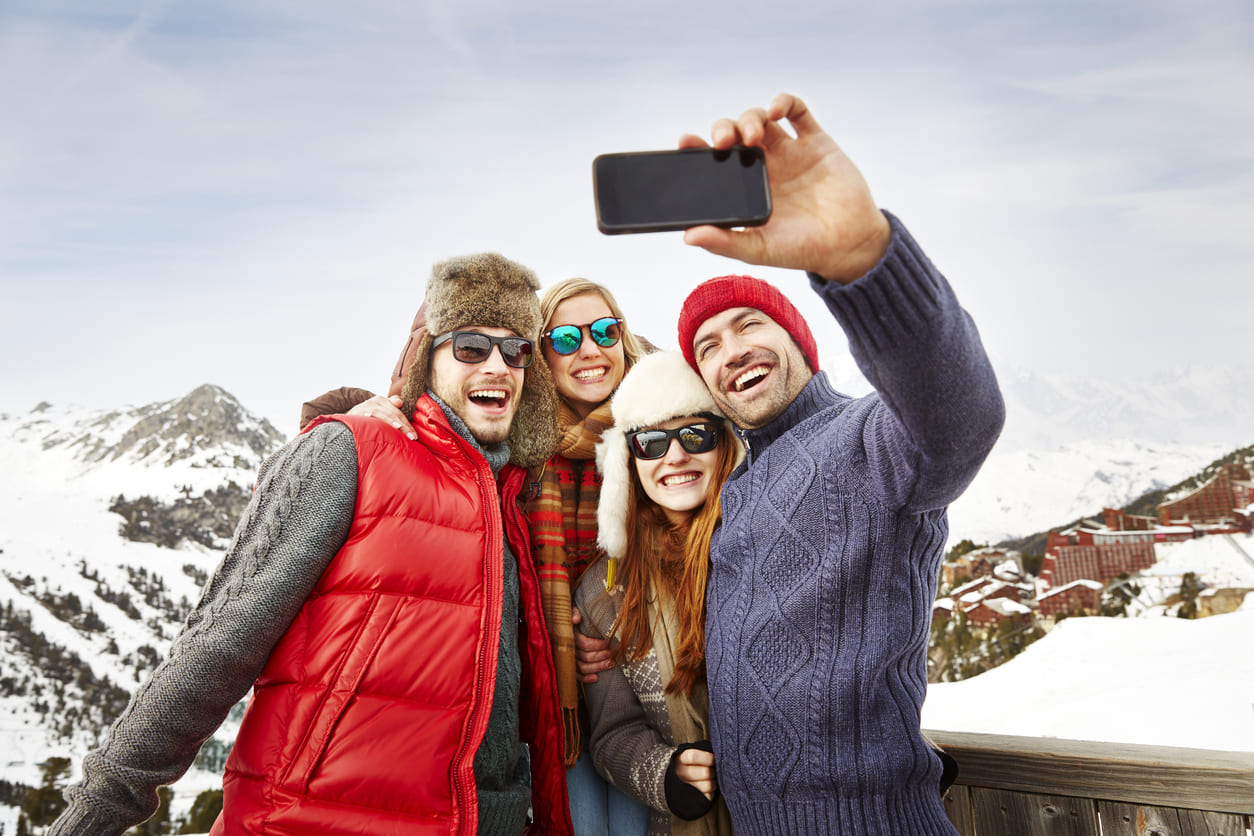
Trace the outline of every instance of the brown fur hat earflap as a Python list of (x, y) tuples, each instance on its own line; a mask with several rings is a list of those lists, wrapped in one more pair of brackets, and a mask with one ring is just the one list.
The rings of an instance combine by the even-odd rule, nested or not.
[(507, 328), (536, 343), (532, 365), (526, 369), (523, 388), (509, 436), (511, 462), (528, 468), (547, 460), (558, 440), (556, 394), (551, 374), (539, 345), (539, 331), (542, 323), (537, 291), (540, 285), (534, 271), (493, 252), (451, 258), (434, 265), (425, 293), (426, 333), (422, 334), (402, 392), (402, 411), (411, 416), (418, 399), (427, 391), (430, 368), (431, 343), (436, 336), (470, 325)]

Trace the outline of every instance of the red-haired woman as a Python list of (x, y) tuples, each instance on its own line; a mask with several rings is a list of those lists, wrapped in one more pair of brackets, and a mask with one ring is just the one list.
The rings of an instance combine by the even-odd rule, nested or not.
[(719, 488), (742, 458), (740, 444), (700, 379), (677, 351), (644, 356), (620, 386), (612, 401), (613, 427), (604, 432), (596, 453), (603, 479), (598, 510), (598, 540), (607, 555), (586, 571), (575, 598), (585, 618), (581, 628), (588, 635), (616, 640), (619, 663), (586, 687), (592, 757), (600, 770), (621, 790), (652, 807), (649, 834), (730, 834), (730, 819), (718, 793), (709, 736), (703, 636), (709, 544), (719, 520)]

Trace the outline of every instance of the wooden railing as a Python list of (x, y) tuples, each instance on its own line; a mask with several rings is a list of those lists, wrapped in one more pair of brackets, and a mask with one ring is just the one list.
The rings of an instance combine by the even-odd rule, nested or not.
[(983, 734), (931, 731), (927, 734), (957, 760), (961, 772), (945, 798), (947, 814), (961, 836), (1247, 836), (1254, 821), (1254, 753), (1204, 750)]

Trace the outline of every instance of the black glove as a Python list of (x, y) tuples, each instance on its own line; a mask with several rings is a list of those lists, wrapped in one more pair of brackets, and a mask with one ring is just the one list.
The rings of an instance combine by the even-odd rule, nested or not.
[(664, 783), (667, 805), (675, 816), (685, 820), (695, 820), (707, 814), (713, 807), (719, 793), (716, 788), (713, 798), (707, 799), (703, 793), (678, 777), (676, 772), (679, 754), (691, 748), (713, 753), (712, 744), (708, 739), (680, 745), (672, 755), (666, 771)]

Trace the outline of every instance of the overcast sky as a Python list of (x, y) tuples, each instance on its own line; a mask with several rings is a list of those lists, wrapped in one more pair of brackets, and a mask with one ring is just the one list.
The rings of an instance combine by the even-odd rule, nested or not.
[[(596, 230), (589, 167), (599, 152), (673, 147), (678, 138), (788, 91), (798, 93), (864, 172), (880, 205), (898, 214), (956, 287), (1000, 370), (1124, 376), (1187, 363), (1250, 362), (1254, 303), (1254, 6), (1246, 0), (970, 2), (561, 2), (242, 0), (166, 2), (3, 0), (0, 14), (0, 410), (25, 411), (41, 400), (110, 406), (170, 399), (206, 382), (220, 385), (291, 433), (302, 401), (336, 385), (385, 386), (433, 261), (493, 249), (535, 268), (545, 284), (580, 274), (613, 287), (636, 331), (669, 348), (681, 299), (698, 280), (746, 268), (683, 245), (678, 234), (605, 237)], [(846, 342), (799, 274), (751, 269), (785, 287), (815, 328), (822, 357), (838, 365)]]

